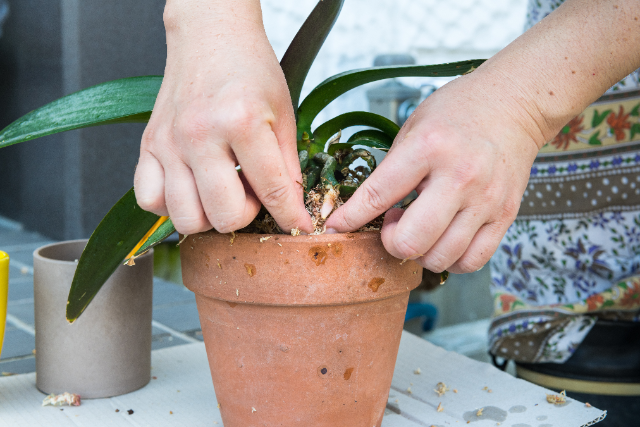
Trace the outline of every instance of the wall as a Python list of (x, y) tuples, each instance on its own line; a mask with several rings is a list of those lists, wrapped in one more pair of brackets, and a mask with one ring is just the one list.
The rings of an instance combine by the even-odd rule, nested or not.
[[(11, 13), (4, 26), (4, 34), (0, 41), (0, 129), (27, 112), (65, 95), (108, 80), (139, 75), (163, 74), (166, 49), (162, 19), (164, 0), (112, 0), (108, 2), (93, 0), (10, 0)], [(21, 222), (27, 228), (57, 239), (87, 238), (108, 210), (132, 185), (134, 170), (138, 157), (143, 125), (111, 125), (107, 127), (83, 129), (46, 137), (3, 149), (0, 157), (0, 214)]]
[[(317, 84), (330, 76), (347, 70), (371, 66), (376, 55), (387, 53), (409, 53), (414, 56), (419, 64), (430, 64), (477, 58), (488, 58), (522, 33), (525, 20), (526, 0), (346, 0), (342, 12), (310, 72), (303, 90), (303, 96)], [(316, 4), (316, 0), (262, 0), (263, 14), (267, 34), (279, 59), (282, 55), (303, 21)], [(348, 110), (367, 110), (366, 88), (358, 88), (343, 96), (330, 105), (318, 119), (324, 121)], [(414, 78), (403, 81), (414, 86), (432, 80)], [(444, 82), (440, 79), (437, 84)]]

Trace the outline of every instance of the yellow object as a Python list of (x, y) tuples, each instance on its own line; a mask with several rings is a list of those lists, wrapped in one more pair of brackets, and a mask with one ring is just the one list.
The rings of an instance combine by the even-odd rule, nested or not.
[(139, 242), (133, 249), (124, 259), (128, 260), (133, 257), (136, 253), (143, 245), (156, 230), (165, 222), (170, 218), (167, 216), (161, 216), (153, 226), (149, 230), (143, 237)]
[(5, 328), (6, 314), (7, 310), (8, 292), (9, 263), (9, 256), (4, 252), (0, 251), (0, 353), (1, 355)]
[(533, 383), (550, 389), (563, 390), (580, 393), (601, 395), (624, 396), (640, 396), (640, 383), (604, 382), (572, 379), (568, 378), (557, 377), (532, 371), (520, 366), (516, 366), (516, 371), (518, 377)]

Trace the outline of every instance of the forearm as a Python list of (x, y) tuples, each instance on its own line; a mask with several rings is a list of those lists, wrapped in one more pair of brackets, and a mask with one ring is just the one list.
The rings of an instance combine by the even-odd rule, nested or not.
[(511, 103), (513, 107), (509, 113), (517, 115), (516, 120), (520, 121), (540, 147), (553, 138), (564, 125), (600, 96), (616, 82), (640, 66), (640, 2), (633, 0), (567, 0), (564, 4), (488, 61), (470, 76), (493, 97), (499, 97), (501, 102)]

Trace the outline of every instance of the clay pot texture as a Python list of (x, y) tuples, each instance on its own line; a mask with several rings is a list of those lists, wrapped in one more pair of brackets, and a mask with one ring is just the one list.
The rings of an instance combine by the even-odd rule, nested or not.
[(225, 427), (277, 426), (352, 427), (380, 426), (387, 401), (402, 331), (409, 292), (420, 284), (423, 269), (413, 261), (402, 262), (388, 254), (382, 245), (379, 232), (306, 236), (273, 235), (237, 234), (232, 242), (231, 235), (209, 232), (188, 236), (180, 246), (184, 284), (195, 294), (216, 395)]
[(77, 264), (87, 241), (77, 240), (56, 243), (39, 248), (34, 253), (34, 295), (36, 342), (36, 387), (46, 394), (67, 392), (79, 394), (83, 398), (103, 398), (129, 393), (144, 386), (150, 381), (152, 328), (153, 252), (136, 259), (136, 266), (119, 266), (100, 291), (84, 314), (70, 326), (65, 317), (67, 298)]

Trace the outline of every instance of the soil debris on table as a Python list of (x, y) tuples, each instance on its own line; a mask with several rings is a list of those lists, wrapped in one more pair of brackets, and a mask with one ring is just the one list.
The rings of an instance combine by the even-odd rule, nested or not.
[(444, 409), (441, 402), (438, 404), (437, 411), (438, 412), (443, 412)]
[(421, 374), (421, 370), (420, 368), (416, 368), (418, 369), (414, 370), (414, 374), (416, 375), (420, 375)]
[(66, 392), (65, 393), (55, 395), (57, 394), (52, 393), (43, 399), (42, 406), (61, 406), (65, 405), (72, 406), (81, 406), (81, 399), (80, 395)]
[(566, 393), (564, 390), (557, 395), (553, 394), (546, 394), (546, 398), (547, 402), (552, 404), (559, 405), (565, 403), (566, 403)]
[(438, 382), (434, 391), (439, 395), (437, 396), (441, 396), (445, 394), (449, 389), (444, 382)]
[(476, 416), (478, 417), (482, 416), (483, 412), (483, 408), (481, 408), (476, 412)]
[(128, 415), (130, 415), (134, 414), (134, 410), (130, 409), (128, 410), (127, 411)]

